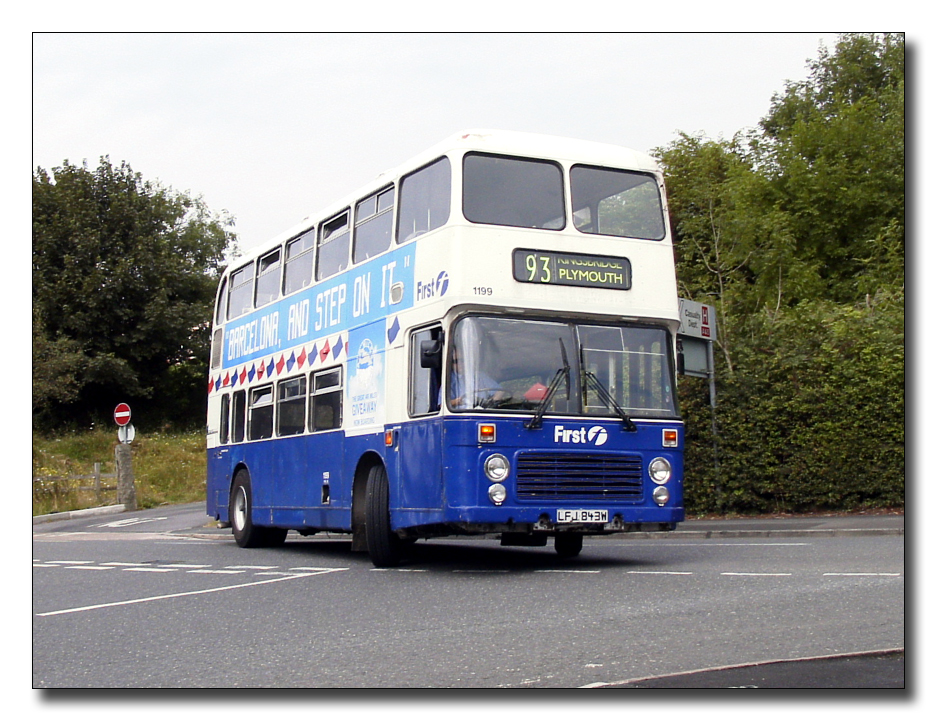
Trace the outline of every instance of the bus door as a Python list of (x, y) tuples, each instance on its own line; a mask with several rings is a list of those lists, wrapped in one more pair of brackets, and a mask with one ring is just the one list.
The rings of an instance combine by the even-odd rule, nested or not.
[(443, 425), (440, 413), (443, 348), (443, 333), (439, 324), (413, 332), (410, 343), (408, 421), (400, 426), (399, 464), (401, 472), (400, 487), (400, 509), (443, 510)]

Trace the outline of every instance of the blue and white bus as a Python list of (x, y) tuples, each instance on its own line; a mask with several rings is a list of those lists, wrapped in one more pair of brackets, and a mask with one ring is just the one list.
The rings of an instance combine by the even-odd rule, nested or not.
[(683, 519), (683, 426), (676, 402), (675, 337), (679, 324), (679, 306), (662, 174), (650, 156), (615, 146), (521, 133), (472, 131), (458, 133), (231, 264), (220, 280), (213, 322), (207, 424), (207, 513), (230, 527), (241, 547), (282, 544), (289, 530), (350, 532), (354, 550), (368, 551), (375, 566), (396, 566), (413, 540), (449, 535), (498, 534), (505, 545), (545, 545), (551, 537), (560, 556), (578, 555), (585, 535), (672, 529)]

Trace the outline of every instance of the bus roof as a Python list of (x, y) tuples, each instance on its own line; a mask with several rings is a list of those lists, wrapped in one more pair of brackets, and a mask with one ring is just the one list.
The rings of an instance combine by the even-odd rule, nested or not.
[(303, 220), (267, 241), (252, 248), (229, 263), (229, 268), (242, 265), (269, 251), (281, 243), (300, 234), (369, 194), (380, 189), (397, 178), (451, 152), (477, 151), (557, 160), (656, 173), (660, 169), (654, 158), (645, 153), (621, 146), (549, 135), (514, 131), (470, 129), (458, 132), (406, 161), (377, 175), (372, 181), (338, 199), (319, 211), (306, 216)]

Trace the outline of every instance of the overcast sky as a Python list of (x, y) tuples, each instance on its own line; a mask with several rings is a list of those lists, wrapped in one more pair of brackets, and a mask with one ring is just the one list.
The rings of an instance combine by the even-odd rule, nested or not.
[(94, 168), (103, 154), (128, 163), (145, 178), (203, 197), (212, 210), (232, 213), (243, 250), (262, 243), (376, 176), (461, 129), (480, 128), (529, 131), (618, 144), (645, 151), (671, 143), (680, 131), (729, 138), (742, 129), (755, 126), (768, 111), (773, 93), (783, 92), (786, 81), (804, 79), (821, 43), (833, 50), (837, 35), (816, 33), (580, 34), (99, 34), (40, 33), (33, 36), (33, 165), (51, 169), (66, 160)]

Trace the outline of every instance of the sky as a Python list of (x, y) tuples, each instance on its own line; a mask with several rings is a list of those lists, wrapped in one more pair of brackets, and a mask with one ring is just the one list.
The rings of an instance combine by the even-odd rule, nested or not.
[(47, 170), (68, 162), (96, 167), (105, 154), (116, 164), (125, 161), (144, 178), (202, 198), (211, 210), (231, 213), (242, 251), (265, 242), (379, 175), (458, 131), (475, 128), (536, 132), (621, 145), (647, 152), (675, 141), (679, 132), (726, 138), (756, 125), (769, 110), (773, 94), (784, 92), (786, 81), (803, 80), (822, 43), (832, 51), (838, 35), (817, 33), (363, 33), (288, 34), (276, 33), (35, 33), (32, 37), (32, 163)]

